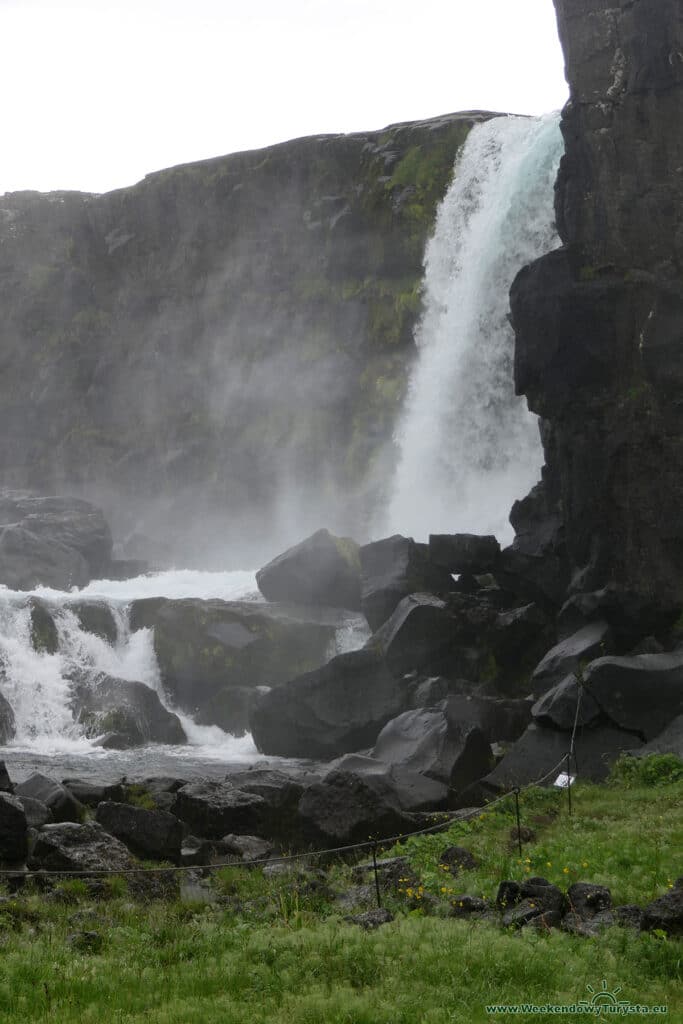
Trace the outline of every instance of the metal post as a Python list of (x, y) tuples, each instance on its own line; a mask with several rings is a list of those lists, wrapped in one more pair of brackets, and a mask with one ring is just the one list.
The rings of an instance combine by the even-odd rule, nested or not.
[(571, 817), (572, 814), (572, 803), (571, 790), (572, 786), (571, 777), (571, 753), (567, 754), (566, 763), (567, 786), (568, 798), (568, 812)]
[(518, 843), (520, 858), (522, 857), (522, 848), (521, 827), (520, 818), (519, 797), (520, 789), (515, 787), (514, 791), (517, 828)]
[(377, 853), (377, 844), (376, 841), (373, 845), (372, 852), (373, 865), (375, 882), (377, 903), (378, 908), (381, 908), (381, 894), (378, 873), (376, 851)]

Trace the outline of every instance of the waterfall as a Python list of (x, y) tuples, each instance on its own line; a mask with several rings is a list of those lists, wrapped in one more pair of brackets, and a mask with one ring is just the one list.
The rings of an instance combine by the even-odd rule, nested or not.
[[(82, 590), (68, 593), (41, 587), (31, 592), (16, 592), (0, 586), (0, 689), (14, 711), (16, 734), (10, 748), (30, 749), (44, 754), (67, 753), (91, 753), (97, 750), (72, 712), (73, 679), (95, 679), (104, 675), (123, 680), (141, 682), (157, 693), (163, 706), (177, 714), (192, 748), (227, 750), (234, 755), (251, 746), (250, 740), (236, 740), (215, 726), (200, 726), (178, 708), (170, 705), (163, 688), (151, 629), (130, 630), (130, 602), (150, 596), (182, 599), (187, 597), (216, 598), (225, 600), (250, 599), (256, 589), (253, 572), (204, 572), (184, 570), (145, 576), (123, 581), (97, 580)], [(117, 636), (113, 643), (82, 628), (72, 606), (85, 600), (106, 604), (116, 624)], [(39, 597), (52, 616), (57, 632), (57, 647), (54, 653), (34, 649), (31, 637), (31, 597)]]
[(453, 181), (438, 211), (434, 234), (425, 254), (424, 314), (416, 332), (418, 355), (397, 437), (400, 455), (384, 529), (424, 539), (429, 532), (493, 533), (506, 542), (513, 536), (507, 518), (514, 499), (524, 496), (539, 477), (543, 459), (536, 417), (528, 411), (525, 399), (513, 395), (513, 333), (508, 320), (508, 292), (515, 275), (525, 264), (560, 244), (554, 228), (553, 187), (563, 146), (557, 114), (538, 119), (499, 117), (473, 128), (456, 162)]

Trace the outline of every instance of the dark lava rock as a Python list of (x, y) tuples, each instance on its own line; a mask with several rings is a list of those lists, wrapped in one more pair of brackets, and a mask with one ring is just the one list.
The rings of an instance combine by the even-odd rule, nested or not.
[(376, 861), (370, 860), (362, 862), (354, 866), (352, 874), (354, 879), (361, 883), (371, 881), (375, 892), (375, 871), (381, 891), (390, 892), (395, 894), (408, 887), (417, 888), (420, 884), (420, 880), (406, 857), (397, 856), (389, 858), (379, 857)]
[(644, 908), (641, 923), (642, 930), (649, 931), (660, 929), (670, 936), (683, 936), (683, 886), (677, 884), (672, 890), (650, 903)]
[(274, 851), (273, 843), (255, 836), (228, 834), (222, 838), (221, 844), (228, 852), (239, 857), (246, 863), (267, 860)]
[(439, 864), (444, 865), (448, 868), (451, 874), (456, 874), (461, 871), (471, 870), (478, 866), (479, 861), (470, 851), (463, 847), (455, 845), (447, 848), (443, 851), (439, 857)]
[(357, 915), (353, 915), (344, 919), (350, 923), (357, 924), (365, 930), (374, 930), (384, 924), (390, 923), (394, 920), (394, 916), (390, 911), (385, 908), (376, 908)]
[(57, 782), (39, 773), (35, 773), (26, 780), (15, 787), (16, 795), (22, 797), (30, 797), (43, 803), (50, 811), (54, 822), (81, 822), (84, 811), (83, 807), (75, 798), (70, 791)]
[(115, 644), (118, 637), (118, 629), (115, 617), (110, 607), (103, 602), (88, 601), (70, 604), (69, 608), (76, 616), (82, 630), (97, 636), (111, 644)]
[(523, 900), (530, 900), (535, 905), (541, 908), (543, 912), (549, 911), (562, 912), (565, 907), (565, 896), (559, 888), (540, 878), (531, 878), (522, 882), (520, 893)]
[(373, 650), (360, 650), (337, 656), (321, 668), (273, 689), (263, 696), (251, 712), (251, 730), (254, 741), (262, 753), (281, 756), (330, 759), (344, 753), (366, 748), (373, 743), (384, 724), (404, 708), (406, 687), (395, 680), (387, 669), (381, 656)]
[(95, 784), (78, 778), (67, 778), (62, 780), (62, 785), (69, 790), (77, 801), (87, 807), (96, 808), (99, 803), (105, 801), (124, 802), (124, 787), (123, 783), (105, 784)]
[(624, 927), (631, 927), (637, 930), (641, 928), (643, 913), (643, 909), (637, 905), (627, 904), (616, 907), (613, 911), (616, 923)]
[(570, 909), (580, 917), (586, 919), (592, 918), (595, 914), (612, 908), (611, 891), (606, 887), (588, 883), (578, 882), (571, 885), (566, 893)]
[[(488, 776), (480, 782), (498, 792), (535, 782), (556, 766), (568, 752), (570, 734), (532, 724)], [(639, 745), (633, 734), (608, 726), (599, 726), (593, 729), (586, 729), (577, 734), (576, 749), (580, 778), (603, 782), (609, 773), (610, 767), (621, 753)], [(561, 764), (543, 784), (550, 785), (565, 767)]]
[(398, 676), (414, 671), (437, 675), (451, 668), (454, 652), (460, 645), (454, 629), (453, 617), (444, 601), (429, 593), (413, 593), (401, 600), (390, 616), (368, 642), (368, 646), (382, 654), (391, 672)]
[(591, 695), (611, 721), (622, 728), (632, 730), (648, 740), (655, 738), (679, 715), (683, 713), (683, 651), (661, 654), (647, 654), (630, 657), (605, 657), (591, 663), (584, 672), (584, 682)]
[[(131, 609), (131, 629), (153, 628), (155, 651), (160, 667), (164, 688), (176, 706), (192, 713), (228, 688), (243, 687), (276, 686), (304, 673), (318, 668), (326, 662), (338, 628), (348, 622), (348, 615), (334, 609), (308, 608), (292, 605), (189, 599), (176, 601), (158, 598), (133, 602)], [(242, 715), (242, 709), (237, 707), (238, 717)]]
[(79, 499), (52, 497), (38, 497), (10, 491), (0, 495), (0, 581), (14, 589), (31, 589), (40, 584), (64, 590), (85, 585), (91, 577), (101, 574), (111, 557), (112, 543), (111, 533), (101, 511), (88, 502)]
[(0, 792), (14, 793), (14, 784), (12, 783), (4, 760), (0, 760)]
[(522, 899), (520, 883), (513, 880), (505, 880), (500, 883), (497, 891), (496, 900), (496, 904), (499, 908), (504, 909), (518, 903)]
[(96, 820), (107, 832), (123, 842), (136, 856), (145, 859), (167, 860), (175, 864), (180, 863), (180, 854), (183, 835), (183, 826), (180, 820), (173, 815), (163, 810), (150, 810), (121, 803), (107, 801), (99, 804), (96, 814)]
[(13, 710), (11, 706), (2, 693), (0, 693), (0, 745), (4, 745), (11, 741), (15, 734), (16, 728), (15, 718)]
[(6, 863), (16, 863), (25, 861), (28, 853), (28, 827), (26, 813), (19, 798), (8, 793), (0, 792), (0, 861)]
[(195, 835), (217, 839), (229, 833), (259, 835), (264, 827), (266, 803), (262, 796), (237, 789), (232, 784), (213, 781), (199, 781), (186, 784), (176, 792), (171, 813), (186, 823)]
[(359, 546), (352, 539), (336, 537), (326, 529), (322, 529), (277, 557), (257, 572), (256, 578), (259, 588), (268, 601), (287, 601), (308, 605), (323, 605), (340, 608), (361, 609)]
[(61, 871), (104, 871), (114, 873), (136, 867), (126, 846), (110, 835), (96, 822), (79, 823), (47, 824), (39, 833), (29, 861), (30, 870)]
[(543, 907), (539, 902), (531, 898), (525, 898), (505, 911), (502, 918), (502, 924), (506, 927), (511, 927), (520, 928), (528, 924), (536, 918), (548, 912), (547, 908)]
[(49, 808), (40, 800), (26, 796), (18, 797), (26, 815), (26, 820), (29, 828), (35, 829), (39, 829), (49, 822), (53, 821), (53, 817)]
[(583, 665), (604, 654), (609, 654), (611, 650), (611, 640), (609, 626), (604, 621), (587, 625), (549, 650), (533, 672), (531, 682), (534, 695), (538, 696), (545, 693)]
[(393, 765), (359, 754), (348, 754), (334, 761), (328, 770), (319, 781), (323, 781), (331, 774), (340, 772), (363, 777), (371, 775), (382, 782), (395, 796), (403, 811), (416, 812), (445, 809), (448, 803), (448, 789), (446, 785), (402, 765)]
[(58, 649), (58, 632), (51, 612), (46, 603), (37, 598), (33, 597), (29, 600), (30, 614), (30, 628), (31, 642), (34, 650), (41, 653), (54, 654)]
[(199, 705), (194, 716), (196, 722), (201, 725), (216, 725), (233, 736), (242, 737), (249, 729), (249, 718), (251, 710), (262, 695), (261, 688), (256, 688), (241, 686), (231, 686), (222, 688)]
[(321, 848), (367, 841), (370, 837), (380, 839), (415, 831), (414, 822), (402, 807), (395, 790), (383, 776), (372, 773), (363, 775), (342, 771), (333, 771), (322, 781), (308, 788), (302, 796), (298, 810), (303, 838)]
[(467, 894), (458, 894), (450, 897), (449, 902), (450, 903), (449, 916), (458, 918), (484, 914), (490, 909), (488, 902), (483, 898), (474, 896)]
[(374, 757), (385, 762), (417, 771), (444, 783), (454, 790), (462, 790), (489, 771), (493, 762), (491, 748), (480, 728), (469, 722), (460, 723), (448, 714), (447, 702), (440, 706), (405, 712), (388, 723), (379, 734), (373, 752)]
[(443, 534), (429, 535), (429, 555), (432, 562), (454, 574), (480, 575), (494, 570), (500, 555), (500, 546), (495, 536), (483, 536), (463, 533), (450, 535)]
[(562, 126), (565, 148), (556, 186), (556, 221), (563, 246), (520, 272), (510, 291), (515, 337), (515, 386), (545, 423), (546, 473), (557, 483), (572, 577), (583, 591), (598, 588), (610, 580), (641, 595), (651, 607), (678, 613), (683, 602), (683, 478), (680, 472), (682, 425), (680, 414), (680, 327), (683, 315), (680, 269), (683, 240), (683, 141), (671, 125), (679, 125), (683, 82), (679, 0), (611, 4), (601, 0), (556, 0), (555, 4), (571, 97), (563, 112)]
[(638, 756), (647, 756), (653, 753), (663, 754), (668, 753), (674, 754), (683, 760), (683, 714), (677, 716), (665, 729), (649, 742), (639, 749), (632, 752)]
[(430, 557), (428, 545), (416, 543), (412, 538), (395, 535), (360, 547), (360, 555), (362, 578), (362, 609), (372, 629), (377, 630), (389, 617), (402, 599), (413, 593), (422, 592), (445, 594), (453, 589), (453, 580), (448, 570), (434, 564)]
[[(542, 725), (550, 725), (563, 730), (572, 730), (575, 720), (580, 728), (598, 720), (602, 710), (587, 687), (580, 687), (576, 676), (571, 674), (543, 695), (531, 708), (531, 716)], [(579, 704), (579, 692), (582, 698)]]
[(615, 923), (615, 918), (611, 910), (603, 910), (589, 917), (580, 914), (570, 910), (562, 919), (560, 926), (563, 931), (586, 938), (597, 938), (605, 928), (610, 927)]
[(108, 745), (120, 748), (141, 746), (148, 743), (183, 744), (187, 742), (187, 737), (177, 716), (163, 707), (157, 693), (141, 682), (131, 681), (101, 675), (89, 685), (81, 684), (76, 687), (73, 697), (74, 710), (87, 736), (96, 737), (105, 734), (116, 734), (115, 744)]

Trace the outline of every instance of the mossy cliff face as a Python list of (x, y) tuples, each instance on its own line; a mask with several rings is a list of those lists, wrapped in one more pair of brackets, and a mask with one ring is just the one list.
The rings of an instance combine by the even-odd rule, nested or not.
[(680, 398), (683, 372), (683, 25), (679, 0), (555, 0), (571, 95), (561, 120), (566, 148), (556, 187), (556, 214), (564, 247), (523, 270), (512, 287), (511, 299), (516, 332), (516, 386), (545, 421), (546, 489), (559, 505), (565, 529), (573, 591), (589, 591), (611, 583), (670, 613), (683, 603), (683, 412)]
[(458, 151), (473, 123), (491, 115), (473, 113), (390, 127), (382, 132), (303, 139), (255, 152), (232, 155), (149, 175), (139, 185), (104, 195), (14, 193), (0, 200), (0, 354), (0, 471), (5, 485), (80, 491), (102, 500), (120, 533), (135, 526), (176, 541), (176, 557), (248, 545), (249, 539), (273, 536), (273, 548), (322, 524), (358, 535), (386, 484), (392, 461), (391, 437), (414, 351), (412, 329), (419, 311), (423, 250)]

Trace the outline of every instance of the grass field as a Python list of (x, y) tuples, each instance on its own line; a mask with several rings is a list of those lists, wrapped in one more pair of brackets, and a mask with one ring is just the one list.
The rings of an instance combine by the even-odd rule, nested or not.
[[(576, 878), (610, 886), (615, 903), (644, 903), (667, 891), (681, 872), (683, 781), (647, 780), (624, 773), (614, 786), (576, 785), (572, 817), (567, 814), (566, 797), (557, 791), (529, 791), (522, 798), (522, 822), (536, 833), (520, 857), (509, 832), (515, 821), (512, 806), (502, 806), (442, 834), (411, 839), (393, 852), (407, 853), (422, 888), (385, 897), (397, 919), (371, 933), (345, 921), (329, 890), (349, 888), (349, 866), (329, 869), (326, 885), (311, 888), (290, 875), (267, 879), (260, 870), (222, 869), (213, 880), (214, 903), (133, 899), (121, 879), (111, 882), (106, 899), (93, 899), (83, 881), (66, 882), (50, 895), (33, 891), (0, 901), (0, 1021), (72, 1024), (219, 1024), (401, 1024), (493, 1021), (507, 1018), (486, 1012), (487, 1003), (576, 1003), (603, 987), (621, 990), (617, 998), (634, 1003), (668, 1005), (668, 1021), (683, 1021), (682, 942), (662, 935), (614, 927), (592, 940), (559, 932), (509, 931), (494, 924), (448, 918), (451, 900), (461, 892), (493, 898), (500, 880), (540, 874), (566, 888)], [(453, 878), (439, 866), (439, 854), (450, 842), (465, 846), (480, 859), (480, 866)], [(521, 1012), (516, 1020), (537, 1021), (550, 1018)], [(586, 1020), (586, 1015), (567, 1014), (563, 1020)]]

